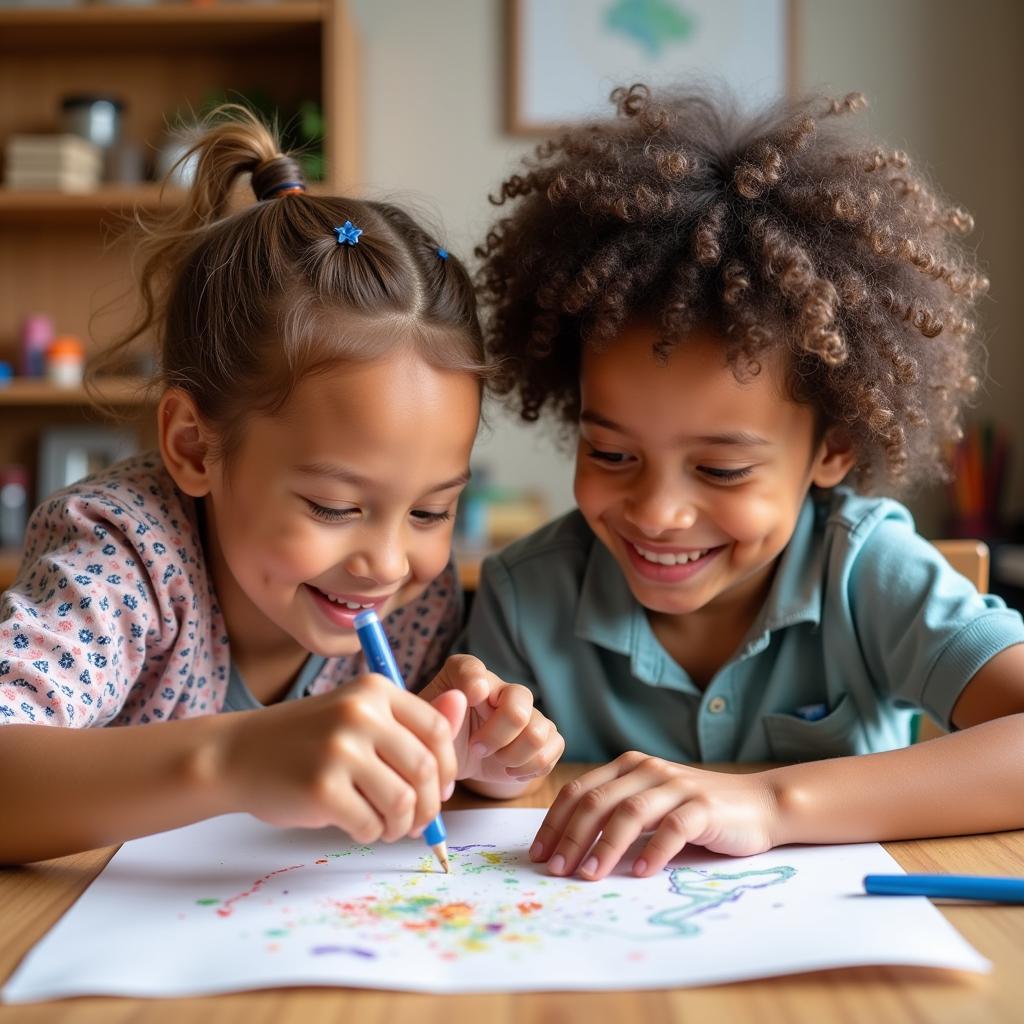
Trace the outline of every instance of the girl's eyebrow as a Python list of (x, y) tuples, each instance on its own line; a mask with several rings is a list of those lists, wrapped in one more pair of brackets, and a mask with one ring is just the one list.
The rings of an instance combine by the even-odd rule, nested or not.
[[(690, 441), (710, 445), (725, 445), (749, 447), (768, 446), (772, 442), (754, 433), (745, 431), (734, 431), (719, 434), (705, 435), (692, 438), (684, 437), (681, 441)], [(595, 412), (586, 409), (580, 412), (580, 421), (599, 426), (620, 433), (628, 435), (630, 431), (617, 423)]]
[[(304, 464), (296, 467), (297, 472), (304, 475), (326, 476), (339, 482), (358, 487), (365, 487), (374, 483), (368, 478), (358, 474), (343, 466), (319, 462), (310, 464)], [(470, 480), (471, 472), (467, 469), (454, 477), (432, 487), (424, 493), (432, 494), (465, 485)]]

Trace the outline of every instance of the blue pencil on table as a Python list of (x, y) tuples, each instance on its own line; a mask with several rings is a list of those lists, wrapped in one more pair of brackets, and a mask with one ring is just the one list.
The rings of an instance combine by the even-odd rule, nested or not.
[[(386, 677), (399, 687), (405, 689), (404, 681), (399, 671), (382, 625), (376, 613), (372, 608), (359, 613), (355, 618), (354, 625), (370, 670)], [(437, 815), (423, 833), (424, 840), (431, 848), (446, 874), (450, 869), (446, 843), (447, 834), (441, 816)]]
[(956, 875), (908, 874), (904, 875), (869, 875), (864, 878), (864, 888), (867, 893), (881, 895), (910, 895), (949, 899), (978, 900), (1007, 903), (1024, 903), (1024, 878)]

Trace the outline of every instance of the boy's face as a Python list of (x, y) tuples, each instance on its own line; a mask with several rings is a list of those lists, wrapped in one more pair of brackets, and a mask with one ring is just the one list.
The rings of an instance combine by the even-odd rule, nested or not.
[(354, 653), (360, 649), (352, 622), (360, 610), (371, 605), (382, 617), (418, 597), (447, 564), (457, 500), (468, 478), (470, 456), (479, 417), (479, 386), (469, 374), (437, 370), (406, 352), (377, 362), (341, 365), (301, 381), (279, 414), (248, 419), (240, 447), (212, 471), (206, 500), (215, 583), (234, 644), (245, 635), (249, 649), (294, 641), (302, 648), (328, 657)]
[(761, 374), (740, 383), (726, 363), (724, 343), (712, 330), (693, 331), (661, 365), (651, 352), (658, 331), (648, 323), (633, 323), (605, 351), (586, 350), (582, 363), (580, 437), (576, 462), (575, 497), (587, 522), (616, 558), (636, 599), (649, 611), (674, 617), (702, 609), (730, 611), (764, 601), (775, 561), (792, 536), (800, 508), (811, 485), (831, 486), (839, 482), (854, 462), (851, 454), (835, 450), (828, 438), (816, 443), (814, 411), (785, 398), (779, 383), (780, 364), (772, 357), (765, 358)]

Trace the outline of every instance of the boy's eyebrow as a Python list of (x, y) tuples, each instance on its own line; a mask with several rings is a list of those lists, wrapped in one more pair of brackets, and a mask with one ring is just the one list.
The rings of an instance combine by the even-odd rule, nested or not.
[[(343, 466), (329, 463), (320, 462), (296, 466), (296, 472), (305, 475), (327, 476), (339, 482), (359, 487), (364, 487), (373, 483), (366, 477), (362, 476)], [(429, 488), (425, 493), (431, 494), (464, 485), (470, 480), (471, 475), (470, 470), (466, 470), (454, 477)]]
[[(752, 432), (740, 431), (735, 431), (718, 434), (704, 435), (693, 438), (686, 438), (682, 440), (690, 440), (709, 445), (729, 445), (749, 447), (764, 446), (771, 445), (770, 441)], [(588, 423), (625, 434), (630, 433), (626, 428), (611, 420), (599, 414), (589, 410), (583, 410), (580, 414), (580, 421)]]

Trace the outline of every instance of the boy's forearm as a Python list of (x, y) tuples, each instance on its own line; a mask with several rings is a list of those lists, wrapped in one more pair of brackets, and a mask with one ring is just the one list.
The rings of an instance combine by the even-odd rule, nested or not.
[(0, 864), (26, 863), (110, 844), (195, 822), (233, 809), (217, 764), (218, 739), (224, 724), (223, 716), (211, 716), (178, 722), (90, 730), (28, 725), (0, 726), (0, 778), (4, 778), (5, 794), (0, 809)]
[(779, 835), (773, 837), (775, 845), (790, 843), (832, 843), (879, 841), (992, 832), (1024, 827), (1024, 715), (1017, 714), (987, 722), (964, 731), (896, 751), (799, 764), (771, 770), (765, 774), (775, 793), (778, 806)]

